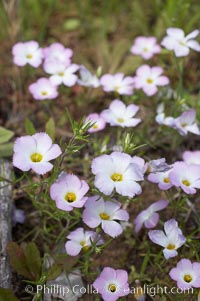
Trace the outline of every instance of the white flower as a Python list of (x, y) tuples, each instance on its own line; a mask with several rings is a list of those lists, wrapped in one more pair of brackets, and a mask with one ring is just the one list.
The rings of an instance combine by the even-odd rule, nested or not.
[(55, 62), (64, 64), (65, 66), (69, 66), (71, 63), (71, 59), (73, 55), (73, 51), (71, 49), (67, 48), (66, 48), (60, 43), (54, 43), (49, 46), (45, 48), (43, 48), (43, 53), (45, 61), (45, 62), (50, 61), (55, 61)]
[(76, 82), (78, 78), (78, 77), (75, 73), (79, 68), (79, 66), (75, 64), (72, 64), (66, 67), (63, 63), (60, 63), (54, 60), (50, 61), (51, 60), (47, 60), (44, 64), (44, 69), (47, 73), (52, 74), (50, 77), (50, 82), (54, 85), (59, 85), (63, 83), (65, 86), (69, 86), (69, 87), (73, 86)]
[(89, 123), (88, 122), (93, 124), (93, 126), (87, 131), (90, 133), (98, 132), (99, 131), (103, 130), (106, 126), (106, 122), (99, 114), (95, 113), (92, 113), (88, 115), (85, 120), (85, 124)]
[(29, 86), (29, 90), (32, 95), (34, 99), (38, 100), (53, 99), (57, 97), (58, 95), (57, 86), (53, 85), (49, 79), (45, 78), (40, 78), (35, 82), (33, 83)]
[(23, 66), (27, 64), (30, 64), (31, 66), (36, 68), (41, 64), (43, 57), (42, 49), (40, 47), (39, 49), (39, 44), (35, 41), (28, 41), (23, 43), (21, 42), (18, 43), (13, 46), (12, 51), (14, 63), (19, 66)]
[(157, 41), (155, 37), (148, 37), (140, 36), (136, 38), (132, 47), (131, 48), (131, 53), (136, 55), (140, 55), (145, 59), (147, 60), (153, 57), (153, 56), (161, 51), (161, 47), (157, 44)]
[(163, 172), (150, 173), (147, 178), (150, 182), (155, 183), (157, 183), (159, 188), (162, 190), (166, 190), (170, 189), (173, 185), (170, 180), (169, 177), (169, 175), (171, 171), (171, 169)]
[(148, 234), (150, 239), (155, 243), (164, 247), (163, 253), (166, 259), (177, 256), (178, 253), (177, 250), (180, 247), (185, 243), (186, 239), (183, 235), (181, 230), (182, 229), (178, 228), (178, 224), (176, 220), (175, 219), (171, 219), (164, 223), (164, 227), (165, 233), (163, 231), (157, 230), (150, 230)]
[(184, 112), (178, 117), (174, 120), (174, 127), (182, 136), (187, 135), (188, 132), (190, 132), (197, 135), (200, 135), (200, 130), (196, 122), (196, 112), (194, 109), (190, 109), (190, 110)]
[(141, 65), (136, 71), (136, 76), (132, 79), (134, 79), (135, 88), (138, 89), (143, 89), (144, 93), (149, 96), (151, 96), (157, 93), (158, 89), (158, 86), (164, 86), (169, 84), (169, 80), (168, 77), (162, 75), (163, 71), (163, 68), (159, 67), (151, 67), (147, 65)]
[(49, 161), (54, 159), (61, 155), (62, 152), (60, 148), (57, 144), (52, 144), (51, 138), (45, 133), (37, 133), (31, 136), (25, 136), (17, 138), (14, 145), (13, 165), (23, 171), (27, 171), (32, 169), (38, 174), (42, 175), (50, 171), (54, 167)]
[(94, 244), (99, 245), (100, 245), (104, 242), (103, 241), (100, 236), (96, 232), (92, 231), (84, 231), (84, 229), (82, 228), (78, 228), (70, 233), (67, 237), (70, 240), (66, 242), (65, 247), (67, 254), (71, 255), (72, 256), (77, 256), (80, 252), (81, 250), (86, 251), (91, 247), (91, 240)]
[(175, 126), (174, 125), (174, 120), (176, 119), (170, 116), (166, 117), (164, 110), (164, 105), (162, 102), (157, 108), (157, 114), (155, 118), (156, 122), (161, 125), (165, 125), (171, 127)]
[(121, 234), (123, 230), (122, 227), (117, 221), (128, 221), (129, 217), (129, 214), (125, 211), (127, 210), (120, 209), (121, 205), (119, 202), (113, 201), (104, 201), (104, 199), (99, 197), (100, 196), (95, 196), (89, 198), (85, 205), (85, 209), (83, 212), (83, 220), (89, 227), (94, 228), (95, 228), (100, 225), (102, 226), (103, 231), (112, 237), (115, 237)]
[(136, 181), (143, 181), (143, 167), (140, 168), (136, 163), (132, 162), (133, 158), (126, 153), (118, 152), (114, 152), (109, 155), (103, 155), (98, 157), (93, 160), (92, 165), (92, 171), (95, 176), (95, 186), (102, 192), (106, 195), (110, 195), (115, 188), (118, 194), (125, 196), (132, 197), (137, 194), (140, 194), (142, 190), (140, 185)]
[(173, 50), (174, 51), (176, 56), (179, 57), (187, 56), (190, 52), (190, 48), (199, 52), (200, 50), (200, 44), (195, 40), (193, 39), (198, 36), (199, 32), (199, 30), (195, 30), (186, 36), (183, 30), (179, 28), (168, 28), (167, 31), (167, 35), (160, 44), (169, 50)]
[(138, 111), (139, 107), (133, 104), (131, 104), (127, 106), (120, 100), (116, 99), (117, 100), (112, 101), (109, 107), (110, 108), (103, 111), (102, 111), (101, 115), (108, 124), (109, 122), (111, 126), (131, 127), (135, 127), (137, 124), (141, 122), (141, 119), (135, 118), (133, 118)]
[(110, 92), (114, 91), (120, 94), (121, 95), (131, 95), (133, 94), (134, 82), (133, 77), (127, 76), (126, 78), (125, 75), (122, 73), (117, 73), (113, 75), (109, 74), (106, 74), (101, 77), (100, 82), (103, 87), (103, 90), (106, 92)]
[(80, 66), (79, 72), (80, 76), (80, 77), (77, 81), (77, 83), (83, 86), (91, 87), (96, 88), (98, 88), (100, 86), (100, 82), (96, 75), (93, 75), (88, 69), (83, 66)]

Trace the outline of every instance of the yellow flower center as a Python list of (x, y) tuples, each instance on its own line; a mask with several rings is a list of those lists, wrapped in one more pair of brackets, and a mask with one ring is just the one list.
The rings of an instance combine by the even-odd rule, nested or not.
[(58, 75), (62, 77), (64, 76), (64, 72), (59, 72)]
[(44, 96), (46, 96), (48, 94), (47, 91), (43, 91), (40, 93)]
[(123, 123), (124, 121), (124, 119), (123, 118), (119, 118), (116, 120), (120, 123)]
[(148, 52), (149, 51), (147, 47), (143, 48), (144, 53), (145, 52)]
[(149, 78), (148, 80), (147, 78), (147, 83), (150, 84), (154, 83), (153, 82), (153, 80)]
[(187, 180), (182, 180), (182, 183), (186, 186), (190, 186), (192, 184)]
[(185, 46), (187, 44), (183, 41), (179, 41), (179, 43), (181, 46)]
[(98, 127), (97, 123), (96, 122), (93, 126), (94, 129), (97, 129)]
[(115, 284), (109, 284), (108, 289), (109, 291), (113, 293), (116, 292), (117, 288)]
[(181, 125), (183, 128), (187, 126), (189, 124), (185, 123), (182, 123)]
[(89, 250), (90, 246), (83, 246), (82, 248), (83, 252), (87, 252)]
[(163, 183), (170, 183), (170, 181), (168, 177), (165, 177), (163, 181), (165, 182)]
[(185, 275), (184, 276), (184, 281), (188, 283), (192, 281), (192, 279), (191, 275), (187, 274)]
[(41, 162), (43, 158), (43, 156), (39, 153), (33, 153), (30, 157), (32, 162)]
[(81, 247), (82, 245), (82, 249), (85, 253), (90, 247), (91, 246), (86, 245), (86, 241), (84, 240), (80, 242)]
[(99, 214), (100, 218), (103, 220), (110, 220), (110, 216), (106, 213), (103, 212)]
[(28, 59), (32, 59), (33, 58), (32, 54), (27, 54), (26, 57)]
[(123, 181), (123, 175), (118, 173), (115, 173), (111, 175), (111, 178), (114, 182), (118, 182)]
[(169, 244), (167, 247), (168, 250), (174, 250), (175, 249), (175, 245), (173, 244)]
[(118, 92), (120, 87), (119, 86), (115, 86), (114, 91)]
[(80, 242), (80, 244), (82, 247), (85, 246), (86, 242), (85, 240), (84, 240)]
[(74, 202), (75, 200), (76, 202), (76, 194), (72, 192), (68, 192), (65, 196), (65, 200), (70, 203)]

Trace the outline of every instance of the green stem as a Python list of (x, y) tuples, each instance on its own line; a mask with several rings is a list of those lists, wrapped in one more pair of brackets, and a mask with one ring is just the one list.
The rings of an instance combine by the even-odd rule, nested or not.
[(184, 92), (183, 87), (183, 83), (184, 67), (184, 61), (180, 59), (178, 59), (175, 55), (175, 63), (179, 78), (177, 89), (178, 100), (181, 100), (183, 96)]

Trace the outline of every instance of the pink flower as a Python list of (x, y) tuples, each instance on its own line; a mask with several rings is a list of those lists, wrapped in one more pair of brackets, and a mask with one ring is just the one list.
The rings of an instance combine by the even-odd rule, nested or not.
[(73, 52), (71, 49), (67, 48), (66, 48), (60, 43), (54, 43), (49, 46), (50, 47), (43, 48), (43, 54), (45, 59), (45, 63), (48, 59), (48, 61), (54, 61), (58, 63), (64, 64), (65, 66), (69, 66), (71, 63), (71, 58), (73, 54)]
[(96, 75), (93, 75), (85, 66), (81, 65), (79, 69), (80, 78), (77, 81), (77, 82), (79, 85), (88, 87), (97, 88), (100, 86), (100, 82)]
[(125, 210), (121, 209), (120, 210), (121, 205), (119, 202), (113, 201), (104, 201), (104, 199), (99, 196), (89, 197), (85, 205), (85, 209), (83, 212), (83, 222), (91, 228), (95, 228), (101, 225), (104, 232), (113, 238), (119, 236), (122, 232), (123, 231), (122, 227), (116, 220), (124, 221), (128, 221), (129, 217), (129, 215)]
[(192, 263), (189, 259), (185, 259), (185, 258), (179, 261), (176, 267), (171, 269), (169, 274), (172, 279), (176, 281), (177, 281), (177, 285), (180, 289), (185, 290), (189, 289), (193, 287), (198, 288), (200, 287), (200, 263), (196, 262), (194, 262)]
[(176, 119), (170, 116), (166, 116), (164, 110), (164, 104), (162, 103), (158, 106), (157, 110), (157, 114), (155, 119), (157, 123), (161, 125), (165, 125), (172, 128), (174, 127), (174, 120)]
[(124, 270), (119, 269), (115, 270), (115, 269), (109, 267), (105, 267), (99, 276), (95, 281), (93, 284), (93, 286), (97, 292), (101, 294), (103, 300), (106, 301), (115, 301), (119, 298), (128, 295), (130, 292), (130, 290), (128, 282), (128, 275), (126, 271)]
[(33, 83), (29, 86), (29, 90), (32, 95), (34, 99), (38, 100), (53, 99), (57, 97), (58, 96), (57, 87), (51, 83), (49, 79), (44, 78), (40, 78), (34, 83)]
[(165, 114), (166, 113), (159, 113), (161, 114), (157, 114), (155, 119), (156, 121), (159, 125), (163, 125), (173, 128), (174, 126), (174, 120), (175, 120), (174, 118), (170, 116), (166, 117)]
[(89, 122), (93, 124), (94, 122), (94, 125), (87, 131), (90, 133), (98, 132), (99, 131), (103, 130), (106, 126), (106, 122), (99, 114), (95, 113), (92, 113), (88, 115), (85, 120), (85, 123), (88, 123)]
[(158, 230), (150, 230), (148, 234), (150, 239), (156, 244), (160, 245), (164, 248), (163, 253), (165, 258), (168, 259), (172, 257), (174, 257), (178, 255), (177, 249), (181, 247), (186, 241), (186, 238), (184, 237), (180, 228), (178, 228), (178, 224), (176, 220), (175, 219), (171, 219), (164, 223), (164, 228), (165, 232)]
[(196, 192), (196, 188), (200, 188), (200, 166), (198, 165), (189, 165), (184, 162), (176, 162), (173, 167), (173, 169), (169, 175), (170, 182), (175, 186), (177, 187), (181, 187), (186, 194), (195, 194)]
[(183, 112), (180, 116), (175, 119), (174, 120), (174, 127), (182, 136), (187, 135), (188, 132), (190, 132), (197, 135), (200, 135), (200, 130), (196, 122), (196, 112), (194, 109), (190, 109), (190, 110)]
[(112, 126), (130, 127), (134, 127), (140, 123), (142, 119), (134, 118), (134, 117), (137, 112), (138, 112), (139, 108), (139, 107), (133, 104), (131, 104), (127, 106), (120, 100), (117, 99), (112, 101), (109, 107), (110, 108), (103, 111), (102, 111), (101, 115), (105, 120), (108, 123)]
[(153, 56), (161, 51), (161, 47), (157, 44), (157, 39), (154, 37), (147, 37), (141, 36), (136, 38), (132, 47), (131, 48), (131, 53), (133, 54), (142, 56), (145, 60), (147, 60), (153, 57)]
[(31, 136), (24, 136), (16, 139), (14, 146), (13, 165), (23, 171), (28, 171), (32, 169), (37, 173), (42, 175), (50, 171), (54, 167), (49, 161), (54, 159), (58, 157), (62, 152), (60, 148), (57, 144), (52, 144), (51, 138), (45, 133), (37, 133)]
[(141, 193), (142, 190), (140, 185), (136, 181), (143, 181), (143, 165), (141, 169), (137, 163), (132, 162), (133, 158), (129, 155), (125, 153), (119, 152), (114, 152), (109, 155), (102, 155), (92, 160), (92, 171), (95, 176), (95, 186), (102, 192), (106, 195), (110, 195), (115, 188), (116, 192), (124, 196), (132, 197)]
[(152, 160), (148, 162), (148, 171), (152, 173), (161, 172), (165, 172), (171, 169), (172, 167), (172, 165), (168, 165), (165, 158), (159, 158), (161, 159)]
[(53, 200), (55, 200), (57, 208), (58, 208), (65, 211), (70, 211), (74, 209), (75, 208), (79, 208), (83, 207), (88, 198), (84, 196), (88, 192), (89, 188), (88, 184), (83, 180), (80, 180), (77, 176), (70, 174), (63, 173), (57, 180), (54, 184), (51, 185), (50, 190), (50, 195)]
[(93, 231), (84, 231), (84, 229), (83, 228), (79, 228), (74, 231), (73, 231), (66, 237), (70, 240), (66, 242), (65, 247), (67, 254), (71, 255), (72, 256), (77, 256), (80, 252), (81, 250), (86, 251), (92, 246), (91, 242), (97, 246), (103, 244), (103, 240), (101, 239), (100, 235)]
[(163, 68), (159, 67), (151, 67), (147, 65), (141, 65), (136, 71), (136, 75), (134, 78), (135, 89), (142, 89), (146, 95), (151, 96), (155, 94), (158, 90), (157, 86), (164, 86), (169, 84), (169, 79), (165, 76), (160, 75), (163, 73)]
[(137, 156), (133, 156), (131, 160), (131, 163), (136, 165), (136, 166), (140, 171), (143, 176), (147, 170), (148, 166), (148, 162), (147, 164), (144, 159)]
[(198, 36), (199, 32), (199, 30), (195, 30), (186, 36), (183, 30), (179, 28), (168, 28), (167, 31), (167, 35), (160, 44), (169, 50), (173, 50), (174, 51), (176, 56), (179, 57), (187, 56), (190, 52), (190, 48), (199, 52), (200, 50), (200, 44), (195, 40), (193, 39)]
[(36, 68), (41, 64), (43, 57), (42, 49), (40, 47), (39, 49), (39, 44), (35, 41), (29, 41), (27, 42), (20, 42), (16, 44), (12, 47), (12, 51), (14, 63), (19, 66), (26, 66), (24, 65), (29, 64), (32, 66)]
[(200, 150), (196, 150), (198, 151), (185, 151), (183, 154), (183, 159), (185, 163), (190, 165), (191, 164), (200, 165)]
[(106, 92), (112, 92), (114, 91), (120, 94), (121, 95), (132, 95), (133, 93), (134, 82), (132, 77), (124, 77), (126, 76), (122, 73), (118, 73), (114, 75), (108, 74), (106, 74), (101, 77), (100, 82), (103, 87), (103, 90)]
[(65, 64), (58, 62), (54, 60), (47, 60), (44, 64), (44, 69), (47, 73), (52, 74), (50, 77), (50, 82), (54, 85), (59, 85), (63, 83), (65, 86), (69, 86), (70, 87), (74, 85), (75, 85), (76, 81), (77, 81), (78, 77), (75, 73), (79, 68), (79, 66), (75, 64), (72, 64), (68, 66), (65, 66)]
[(168, 206), (169, 202), (165, 200), (161, 200), (152, 204), (146, 209), (142, 211), (139, 213), (134, 221), (135, 227), (135, 232), (138, 233), (141, 229), (144, 223), (145, 228), (149, 228), (147, 229), (153, 228), (156, 226), (159, 220), (159, 214), (156, 212), (164, 209)]
[(148, 180), (149, 181), (153, 183), (157, 183), (159, 188), (162, 190), (166, 190), (170, 189), (173, 185), (170, 180), (169, 175), (171, 171), (171, 170), (171, 169), (164, 172), (162, 172), (150, 173), (147, 178)]

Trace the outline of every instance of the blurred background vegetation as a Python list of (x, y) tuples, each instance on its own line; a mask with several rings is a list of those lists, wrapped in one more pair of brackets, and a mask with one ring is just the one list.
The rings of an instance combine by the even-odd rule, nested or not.
[[(71, 89), (63, 87), (55, 105), (53, 101), (38, 102), (33, 100), (28, 90), (29, 84), (37, 80), (39, 76), (47, 76), (40, 68), (36, 70), (27, 66), (23, 68), (19, 68), (12, 63), (11, 47), (19, 41), (37, 40), (43, 48), (53, 42), (58, 42), (74, 50), (73, 63), (83, 64), (95, 73), (100, 65), (103, 73), (113, 73), (121, 71), (127, 74), (133, 75), (136, 68), (145, 62), (139, 57), (131, 55), (129, 50), (135, 37), (141, 35), (150, 36), (155, 35), (161, 41), (168, 27), (181, 27), (188, 33), (200, 27), (200, 0), (71, 0), (0, 0), (0, 98), (0, 125), (10, 130), (4, 131), (4, 137), (0, 139), (0, 155), (12, 156), (12, 144), (10, 140), (25, 133), (31, 134), (33, 124), (37, 131), (43, 131), (50, 126), (55, 127), (57, 141), (61, 136), (64, 141), (68, 141), (72, 134), (66, 112), (67, 107), (76, 121), (93, 111), (99, 112), (107, 107), (114, 95), (106, 94), (100, 89), (85, 89), (77, 85)], [(177, 99), (175, 95), (170, 98), (160, 93), (154, 98), (149, 98), (142, 94), (122, 98), (127, 103), (133, 102), (140, 105), (142, 125), (134, 130), (134, 141), (136, 145), (147, 144), (146, 148), (138, 150), (145, 153), (145, 159), (151, 159), (165, 156), (171, 163), (180, 158), (183, 151), (187, 148), (195, 149), (199, 143), (199, 138), (195, 136), (183, 137), (169, 129), (162, 130), (154, 121), (157, 104), (164, 101), (169, 113), (176, 117), (182, 109), (181, 104), (186, 104), (196, 109), (200, 119), (200, 105), (199, 96), (200, 86), (199, 53), (191, 52), (191, 55), (185, 58), (184, 87), (184, 99)], [(90, 173), (90, 162), (93, 156), (100, 154), (102, 146), (106, 145), (113, 136), (108, 127), (103, 134), (99, 133), (98, 138), (88, 147), (86, 155), (81, 153), (82, 162), (79, 154), (67, 158), (66, 166), (78, 174), (83, 173), (86, 178)], [(163, 49), (160, 54), (147, 63), (153, 65), (159, 65), (164, 67), (165, 73), (170, 79), (170, 88), (176, 91), (178, 84), (178, 77), (173, 54)], [(153, 262), (150, 272), (146, 269), (147, 263), (145, 255), (148, 248), (148, 241), (144, 235), (144, 242), (138, 245), (137, 253), (131, 258), (131, 262), (138, 262), (138, 256), (145, 259), (141, 269), (143, 274), (145, 268), (148, 278), (152, 271), (160, 274), (155, 276), (162, 280), (167, 274), (161, 267), (158, 273)], [(122, 265), (130, 260), (126, 247), (132, 252), (135, 240), (131, 240), (128, 232), (126, 240), (128, 242), (121, 250), (120, 256), (112, 254), (124, 245), (116, 243), (116, 247), (111, 249), (109, 255), (104, 257), (110, 261), (113, 255), (117, 265), (120, 259)], [(53, 227), (46, 228), (47, 217), (39, 220), (37, 229), (34, 218), (20, 228), (16, 235), (17, 240), (26, 235), (27, 228), (39, 230), (40, 222), (44, 223), (46, 231), (42, 238), (42, 242), (49, 239)], [(160, 196), (160, 191), (155, 192), (152, 187), (144, 193), (144, 200), (149, 202)], [(20, 208), (24, 208), (27, 213), (32, 210), (26, 199)], [(138, 212), (144, 208), (144, 202), (138, 202)], [(17, 201), (21, 202), (22, 196), (16, 196)], [(130, 214), (136, 215), (135, 206)], [(52, 208), (53, 215), (56, 208)], [(160, 258), (158, 256), (156, 266)]]
[[(167, 27), (182, 27), (187, 33), (200, 26), (200, 7), (199, 0), (128, 0), (55, 0), (1, 0), (0, 9), (0, 41), (9, 43), (9, 39), (12, 43), (20, 40), (24, 41), (32, 39), (38, 40), (42, 45), (54, 41), (59, 41), (69, 47), (73, 48), (75, 52), (82, 64), (87, 60), (89, 64), (93, 64), (96, 66), (102, 65), (110, 71), (114, 70), (125, 52), (129, 49), (136, 35), (154, 35), (159, 39), (163, 36)], [(110, 64), (114, 64), (111, 69)]]
[[(99, 111), (108, 105), (113, 96), (105, 95), (100, 89), (90, 90), (82, 90), (77, 86), (71, 89), (61, 88), (62, 92), (57, 102), (59, 106), (53, 106), (48, 102), (35, 102), (28, 91), (28, 86), (40, 76), (46, 76), (41, 69), (34, 70), (28, 66), (21, 68), (15, 67), (12, 61), (11, 48), (17, 41), (37, 40), (43, 48), (53, 42), (60, 42), (67, 47), (72, 48), (74, 52), (73, 62), (84, 65), (94, 73), (100, 66), (103, 73), (109, 73), (123, 72), (128, 75), (133, 75), (137, 67), (145, 62), (139, 57), (131, 55), (129, 51), (135, 37), (139, 35), (156, 36), (161, 41), (168, 27), (181, 27), (187, 33), (200, 27), (200, 5), (199, 0), (106, 0), (0, 0), (0, 40), (1, 44), (0, 51), (0, 86), (4, 88), (0, 92), (0, 105), (1, 109), (0, 120), (0, 125), (15, 131), (15, 135), (24, 134), (24, 122), (28, 117), (37, 126), (37, 130), (44, 128), (44, 124), (51, 118), (56, 122), (60, 136), (68, 135), (60, 129), (66, 124), (66, 114), (62, 111), (67, 107), (75, 118), (82, 117), (81, 113), (88, 114), (94, 111)], [(183, 101), (196, 109), (200, 118), (200, 102), (198, 101), (200, 88), (200, 71), (198, 67), (199, 53), (194, 52), (185, 60), (184, 83), (185, 93)], [(172, 90), (176, 90), (178, 83), (178, 75), (173, 54), (169, 55), (167, 51), (163, 49), (159, 56), (155, 56), (148, 64), (164, 66), (165, 74), (169, 76)], [(165, 99), (153, 99), (147, 98), (142, 94), (140, 98), (133, 96), (124, 101), (132, 101), (144, 106), (149, 112), (145, 112), (146, 128), (149, 129), (149, 121), (152, 117), (151, 110), (154, 116), (158, 102)], [(178, 103), (172, 99), (169, 115), (177, 111)], [(148, 143), (152, 144), (152, 136), (145, 133), (146, 139), (150, 138)], [(13, 150), (10, 146), (10, 151), (5, 153), (10, 155)], [(169, 99), (165, 100), (168, 107)], [(138, 143), (143, 143), (139, 139)]]

